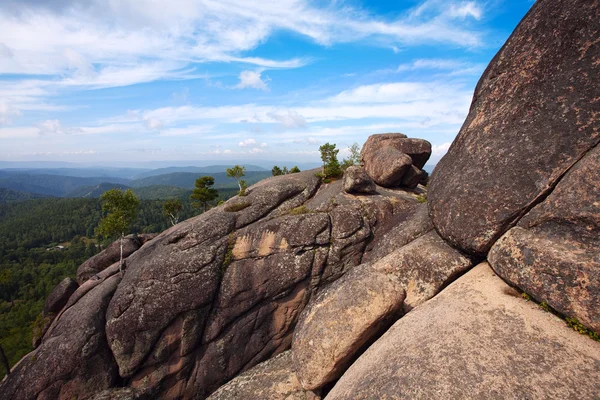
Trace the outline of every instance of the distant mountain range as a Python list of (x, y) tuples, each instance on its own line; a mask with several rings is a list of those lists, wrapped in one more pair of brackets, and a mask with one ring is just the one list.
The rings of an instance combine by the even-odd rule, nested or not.
[[(70, 168), (18, 168), (0, 169), (0, 188), (4, 189), (4, 198), (13, 200), (42, 197), (82, 197), (91, 198), (98, 197), (107, 190), (117, 188), (122, 190), (130, 188), (142, 199), (161, 199), (187, 196), (194, 187), (195, 180), (200, 176), (209, 175), (215, 178), (215, 188), (221, 190), (233, 190), (237, 188), (237, 183), (234, 179), (227, 177), (225, 171), (230, 165), (215, 165), (203, 167), (171, 167), (152, 170), (127, 168), (84, 168), (80, 169)], [(247, 164), (245, 180), (250, 185), (270, 176), (271, 172), (259, 166)]]

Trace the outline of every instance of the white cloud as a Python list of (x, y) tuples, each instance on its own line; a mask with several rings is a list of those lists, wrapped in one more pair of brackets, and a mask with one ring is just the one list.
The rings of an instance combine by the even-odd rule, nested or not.
[(263, 80), (261, 76), (261, 72), (255, 71), (251, 71), (247, 70), (241, 72), (239, 76), (240, 82), (234, 87), (238, 89), (251, 88), (267, 91), (269, 90), (267, 83), (270, 79)]
[(280, 123), (283, 128), (301, 128), (306, 127), (307, 123), (305, 118), (297, 112), (292, 110), (288, 110), (287, 113), (283, 113), (271, 112), (266, 115), (271, 118), (271, 119)]
[(467, 2), (464, 2), (459, 5), (457, 4), (452, 4), (448, 13), (449, 17), (465, 19), (467, 17), (472, 17), (477, 20), (481, 19), (483, 12), (480, 6), (476, 2), (471, 1)]
[(3, 102), (0, 102), (0, 125), (8, 124), (11, 123), (13, 117), (15, 117), (21, 115), (21, 113), (18, 109)]
[(247, 139), (238, 143), (238, 146), (241, 147), (249, 147), (257, 145), (257, 141), (254, 139), (250, 138), (248, 139)]
[(265, 153), (265, 150), (260, 148), (256, 148), (256, 147), (251, 149), (247, 152), (250, 154), (258, 154)]
[(433, 145), (432, 148), (432, 157), (440, 158), (444, 155), (445, 155), (449, 148), (451, 144), (450, 142), (448, 142), (438, 145)]
[(40, 135), (64, 135), (82, 132), (79, 128), (64, 127), (60, 120), (47, 120), (42, 122), (38, 124), (38, 131)]
[(213, 130), (213, 126), (200, 125), (194, 125), (180, 128), (171, 128), (160, 131), (160, 136), (185, 136), (190, 135), (205, 134), (210, 132)]
[(261, 149), (262, 148), (266, 148), (268, 147), (267, 143), (264, 142), (260, 144)]

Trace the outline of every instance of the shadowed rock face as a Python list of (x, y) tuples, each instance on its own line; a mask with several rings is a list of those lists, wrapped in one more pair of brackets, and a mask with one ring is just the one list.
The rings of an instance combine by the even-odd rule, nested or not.
[(600, 2), (584, 0), (539, 0), (532, 8), (490, 64), (477, 85), (469, 114), (459, 134), (446, 155), (436, 167), (430, 182), (429, 205), (434, 224), (440, 235), (458, 247), (474, 254), (485, 255), (495, 241), (530, 208), (542, 199), (570, 167), (600, 141), (600, 86), (597, 81), (600, 71), (600, 49), (598, 21)]
[(361, 356), (346, 372), (327, 396), (326, 400), (367, 399), (443, 399), (518, 398), (528, 399), (567, 398), (595, 398), (600, 392), (600, 344), (570, 329), (559, 319), (520, 297), (518, 293), (496, 276), (487, 264), (481, 264), (453, 283), (432, 300), (406, 314)]
[(344, 191), (348, 193), (374, 193), (376, 190), (376, 185), (362, 167), (354, 166), (350, 166), (345, 170), (343, 177)]
[(545, 302), (564, 315), (576, 318), (582, 323), (595, 331), (600, 332), (600, 177), (600, 146), (597, 146), (572, 168), (560, 181), (553, 192), (519, 221), (518, 226), (507, 232), (492, 248), (488, 257), (491, 265), (498, 274), (513, 285), (517, 286), (540, 302)]
[(56, 319), (46, 334), (42, 343), (38, 348), (24, 357), (13, 369), (11, 375), (0, 384), (0, 397), (13, 400), (26, 399), (60, 399), (85, 398), (114, 385), (117, 379), (117, 366), (108, 347), (104, 331), (104, 312), (121, 278), (116, 274), (106, 279), (80, 298), (78, 302), (64, 310), (60, 318)]

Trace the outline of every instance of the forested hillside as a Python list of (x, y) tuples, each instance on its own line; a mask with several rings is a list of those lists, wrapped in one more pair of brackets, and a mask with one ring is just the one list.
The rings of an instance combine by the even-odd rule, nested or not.
[[(95, 230), (101, 218), (101, 208), (99, 198), (45, 198), (0, 204), (0, 343), (4, 349), (12, 365), (31, 349), (31, 336), (32, 326), (43, 307), (44, 300), (60, 280), (68, 276), (74, 277), (77, 267), (85, 260), (98, 252), (100, 243), (95, 237)], [(142, 200), (138, 215), (131, 232), (136, 233), (161, 232), (171, 225), (163, 213), (163, 200)], [(189, 199), (189, 191), (181, 190), (180, 196), (183, 206), (180, 216), (180, 221), (201, 213), (199, 209), (192, 208)], [(235, 193), (221, 193), (222, 197), (229, 197)], [(0, 377), (5, 375), (0, 366)], [(59, 245), (65, 248), (59, 249)]]

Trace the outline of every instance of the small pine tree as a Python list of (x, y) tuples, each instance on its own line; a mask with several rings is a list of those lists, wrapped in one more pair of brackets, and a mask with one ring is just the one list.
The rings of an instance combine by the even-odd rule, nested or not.
[(179, 214), (183, 208), (182, 202), (178, 199), (169, 199), (164, 203), (163, 208), (163, 215), (169, 218), (170, 221), (173, 226), (177, 224), (179, 219)]
[(361, 149), (358, 143), (355, 142), (355, 143), (350, 146), (348, 150), (349, 150), (350, 154), (349, 158), (347, 158), (343, 159), (341, 168), (344, 170), (351, 166), (359, 165), (361, 164), (360, 153)]
[(112, 189), (103, 193), (101, 197), (102, 210), (107, 213), (100, 222), (97, 229), (98, 234), (107, 238), (120, 235), (120, 258), (119, 269), (122, 273), (123, 257), (123, 245), (125, 234), (129, 229), (136, 217), (140, 202), (130, 188), (125, 193), (118, 189)]
[(275, 165), (272, 169), (272, 176), (278, 176), (283, 175), (283, 172), (280, 167), (276, 166)]
[(284, 166), (282, 170), (283, 175), (287, 175), (289, 172), (287, 166)]
[(203, 207), (204, 212), (206, 212), (208, 203), (216, 199), (219, 195), (218, 191), (212, 187), (214, 184), (214, 178), (211, 176), (206, 176), (200, 177), (195, 181), (195, 188), (192, 192), (190, 197), (192, 201), (192, 205), (196, 207), (204, 206)]
[(301, 172), (299, 168), (296, 166), (295, 166), (290, 169), (289, 173), (294, 174), (292, 173), (297, 173)]
[(321, 154), (321, 158), (323, 162), (323, 177), (326, 178), (337, 177), (342, 174), (342, 170), (337, 157), (339, 151), (334, 144), (327, 143), (319, 147)]
[(242, 188), (241, 179), (245, 174), (245, 167), (239, 165), (235, 165), (235, 166), (226, 170), (226, 175), (229, 177), (236, 179), (237, 182), (239, 187), (239, 194), (241, 194), (243, 190)]

